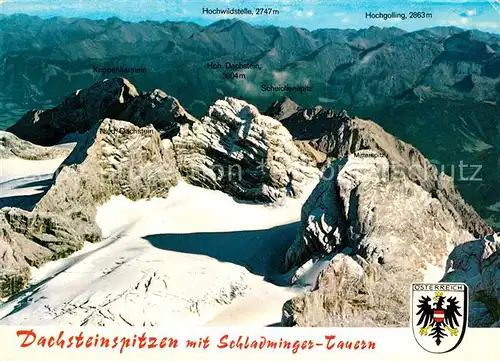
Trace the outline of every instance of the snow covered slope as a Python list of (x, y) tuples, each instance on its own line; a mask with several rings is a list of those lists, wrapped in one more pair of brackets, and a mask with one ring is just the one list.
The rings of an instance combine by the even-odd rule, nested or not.
[(276, 273), (279, 261), (295, 236), (303, 199), (289, 200), (278, 206), (269, 206), (238, 203), (222, 192), (207, 190), (182, 183), (172, 189), (167, 199), (132, 201), (122, 196), (115, 197), (98, 209), (97, 220), (106, 240), (98, 244), (90, 244), (68, 258), (48, 263), (39, 269), (34, 269), (30, 288), (0, 306), (0, 325), (28, 324), (33, 325), (67, 324), (76, 325), (112, 325), (156, 326), (176, 324), (189, 325), (266, 325), (278, 323), (283, 303), (298, 292), (294, 288), (279, 287), (266, 279)]

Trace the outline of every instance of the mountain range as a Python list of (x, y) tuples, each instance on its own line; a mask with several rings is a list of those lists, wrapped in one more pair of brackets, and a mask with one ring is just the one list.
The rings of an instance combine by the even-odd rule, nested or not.
[[(435, 167), (417, 148), (394, 137), (378, 124), (329, 109), (303, 107), (286, 98), (271, 105), (265, 112), (243, 100), (230, 97), (219, 98), (200, 119), (188, 113), (178, 99), (158, 89), (142, 93), (126, 78), (112, 78), (77, 90), (55, 108), (29, 112), (2, 135), (1, 153), (4, 172), (1, 187), (0, 291), (6, 303), (0, 305), (0, 324), (138, 325), (201, 324), (232, 323), (228, 315), (249, 313), (256, 302), (269, 301), (269, 307), (252, 313), (252, 318), (266, 310), (275, 321), (279, 313), (274, 306), (282, 302), (280, 322), (281, 326), (407, 326), (409, 311), (407, 291), (412, 282), (427, 281), (466, 282), (470, 288), (469, 326), (478, 327), (498, 327), (498, 268), (500, 241), (491, 226), (460, 196), (453, 179)], [(318, 139), (298, 139), (291, 133), (315, 120), (329, 121), (329, 129)], [(36, 171), (48, 161), (58, 168), (44, 175)], [(27, 166), (30, 177), (19, 177)], [(30, 143), (32, 139), (45, 146)]]
[[(240, 20), (228, 19), (205, 26), (184, 22), (128, 22), (115, 18), (104, 20), (74, 19), (58, 17), (47, 19), (24, 15), (3, 16), (0, 26), (0, 52), (2, 71), (0, 77), (0, 127), (5, 130), (31, 109), (49, 109), (60, 103), (76, 89), (84, 89), (108, 77), (125, 76), (140, 89), (164, 89), (170, 94), (175, 94), (186, 110), (194, 116), (202, 116), (208, 107), (221, 97), (228, 96), (244, 99), (262, 109), (285, 96), (306, 108), (345, 109), (349, 113), (374, 121), (399, 138), (416, 146), (437, 166), (455, 179), (466, 200), (473, 205), (490, 224), (500, 228), (499, 210), (500, 188), (499, 178), (500, 110), (500, 35), (477, 31), (467, 31), (454, 27), (438, 27), (409, 32), (394, 28), (371, 28), (358, 30), (323, 29), (312, 31), (295, 27), (253, 26)], [(301, 131), (296, 125), (291, 133), (297, 139), (311, 140), (322, 137), (329, 124), (322, 124), (321, 116)], [(303, 87), (301, 91), (267, 91), (261, 87), (284, 85)], [(134, 74), (102, 73), (107, 68), (138, 69)], [(234, 69), (224, 69), (229, 62)], [(465, 174), (459, 177), (459, 166)]]
[(308, 30), (296, 27), (256, 26), (230, 18), (205, 26), (184, 22), (126, 22), (114, 17), (106, 20), (32, 17), (20, 14), (0, 17), (0, 159), (2, 166), (0, 182), (0, 324), (48, 324), (145, 326), (170, 324), (215, 325), (252, 321), (260, 325), (307, 326), (408, 326), (408, 289), (411, 282), (466, 282), (470, 289), (470, 327), (499, 327), (500, 205), (500, 35), (451, 27), (438, 27), (409, 32), (394, 28)]

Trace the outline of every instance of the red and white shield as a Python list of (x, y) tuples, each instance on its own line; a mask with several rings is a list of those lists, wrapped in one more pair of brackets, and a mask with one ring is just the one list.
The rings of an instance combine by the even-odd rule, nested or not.
[(444, 310), (434, 310), (434, 314), (433, 317), (435, 322), (442, 322), (444, 319)]
[[(440, 354), (446, 353), (456, 349), (463, 339), (467, 328), (468, 312), (468, 287), (465, 283), (442, 282), (440, 283), (412, 283), (412, 307), (411, 322), (413, 333), (418, 344), (425, 350), (431, 353)], [(446, 318), (450, 314), (450, 319)]]

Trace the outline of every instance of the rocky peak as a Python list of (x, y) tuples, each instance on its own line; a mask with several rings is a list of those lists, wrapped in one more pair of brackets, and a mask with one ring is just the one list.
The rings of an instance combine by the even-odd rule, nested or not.
[(76, 91), (56, 107), (45, 111), (37, 110), (29, 111), (16, 123), (6, 130), (21, 138), (40, 145), (54, 145), (67, 135), (73, 133), (84, 133), (100, 120), (106, 117), (111, 116), (122, 111), (126, 102), (130, 99), (138, 96), (137, 89), (126, 79), (122, 78), (104, 79), (86, 89)]
[(469, 288), (470, 307), (469, 316), (469, 325), (473, 327), (500, 327), (500, 234), (495, 234), (487, 237), (458, 245), (450, 254), (447, 262), (446, 273), (441, 282), (463, 282), (468, 284)]
[[(295, 140), (302, 140), (313, 141), (330, 133), (333, 129), (337, 129), (350, 118), (346, 111), (342, 109), (338, 111), (320, 106), (305, 108), (301, 107), (294, 102), (292, 106), (286, 99), (280, 102), (275, 102), (265, 113), (280, 121), (290, 132)], [(316, 149), (326, 153), (324, 149), (319, 149)]]
[(268, 116), (260, 114), (256, 107), (241, 100), (227, 97), (223, 100), (219, 100), (209, 108), (208, 115), (191, 125), (184, 126), (179, 135), (173, 138), (174, 147), (181, 173), (192, 183), (199, 186), (223, 190), (237, 198), (265, 202), (271, 202), (286, 196), (300, 196), (307, 184), (318, 178), (320, 173), (315, 167), (315, 162), (299, 150), (292, 140), (292, 136), (280, 122)]
[[(451, 178), (439, 172), (416, 148), (393, 137), (376, 124), (370, 121), (353, 118), (342, 122), (330, 135), (330, 153), (337, 158), (325, 171), (322, 178), (302, 208), (301, 223), (296, 240), (287, 252), (285, 259), (286, 271), (302, 270), (311, 259), (321, 259), (343, 253), (369, 267), (375, 265), (384, 279), (399, 279), (393, 283), (403, 290), (408, 288), (411, 282), (427, 279), (437, 281), (443, 276), (451, 249), (472, 240), (492, 234), (493, 230), (461, 197), (455, 188)], [(302, 325), (310, 323), (306, 319), (325, 312), (321, 305), (316, 304), (317, 310), (306, 309), (323, 297), (336, 297), (329, 294), (329, 287), (321, 289), (321, 281), (320, 288), (313, 295), (301, 297), (301, 308), (294, 308), (298, 301), (289, 302), (284, 309), (287, 315), (284, 322), (289, 324), (291, 319), (302, 318)], [(363, 281), (364, 292), (376, 294), (374, 287), (380, 286), (368, 278)], [(369, 307), (376, 312), (384, 307), (382, 299)], [(401, 306), (408, 307), (406, 299), (399, 299)], [(384, 320), (390, 324), (397, 325), (396, 321)], [(379, 320), (369, 319), (376, 324), (381, 324)], [(359, 292), (353, 289), (352, 297)]]
[(111, 78), (95, 84), (88, 88), (78, 90), (56, 107), (46, 111), (36, 110), (29, 111), (18, 122), (7, 130), (21, 138), (40, 145), (53, 145), (72, 133), (84, 133), (104, 118), (108, 118), (124, 120), (141, 127), (151, 124), (165, 137), (171, 137), (179, 132), (179, 124), (196, 121), (181, 105), (177, 99), (158, 89), (148, 92), (139, 94), (135, 87), (125, 78)]
[(288, 97), (284, 97), (277, 101), (273, 102), (269, 108), (264, 112), (264, 114), (272, 117), (280, 121), (289, 117), (294, 114), (299, 110), (300, 106)]
[(123, 119), (141, 127), (150, 124), (154, 126), (164, 137), (170, 138), (178, 133), (180, 124), (191, 123), (197, 120), (185, 110), (177, 99), (167, 94), (160, 89), (156, 89), (151, 92), (144, 93), (128, 102), (122, 113), (115, 115), (119, 119)]

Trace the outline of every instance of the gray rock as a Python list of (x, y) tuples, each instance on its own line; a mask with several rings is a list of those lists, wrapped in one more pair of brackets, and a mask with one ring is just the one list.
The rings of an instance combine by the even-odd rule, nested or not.
[(292, 300), (287, 300), (284, 304), (282, 308), (282, 316), (280, 325), (283, 327), (293, 327), (297, 324), (294, 318), (295, 311), (293, 308)]
[(232, 98), (226, 98), (216, 102), (209, 110), (208, 115), (193, 124), (183, 126), (179, 135), (172, 139), (181, 174), (192, 184), (212, 189), (221, 190), (239, 199), (263, 202), (272, 202), (286, 196), (299, 197), (306, 186), (319, 178), (320, 172), (315, 167), (316, 163), (310, 157), (299, 151), (290, 134), (277, 120), (260, 114), (254, 106), (243, 101)]
[(341, 253), (336, 255), (332, 259), (326, 268), (320, 273), (319, 278), (320, 279), (326, 275), (331, 276), (338, 276), (344, 274), (347, 279), (353, 280), (357, 280), (361, 279), (364, 275), (364, 271), (363, 267), (358, 264), (353, 258), (347, 255)]
[[(4, 258), (0, 259), (0, 286), (4, 296), (16, 292), (24, 287), (29, 277), (28, 265), (39, 266), (47, 261), (65, 257), (82, 248), (85, 242), (97, 242), (101, 240), (101, 230), (95, 222), (96, 207), (105, 202), (112, 196), (122, 194), (131, 199), (158, 197), (166, 197), (170, 188), (177, 183), (179, 176), (171, 142), (167, 140), (162, 141), (158, 132), (151, 126), (140, 128), (127, 122), (106, 119), (97, 124), (83, 136), (55, 174), (54, 183), (31, 212), (13, 208), (2, 208), (0, 223), (3, 236), (0, 246), (4, 251)], [(12, 287), (8, 285), (13, 282), (20, 287)]]
[(7, 130), (23, 139), (42, 145), (53, 145), (77, 134), (83, 134), (104, 118), (109, 118), (125, 120), (139, 127), (151, 125), (161, 133), (163, 137), (170, 138), (178, 134), (181, 124), (192, 123), (197, 120), (183, 108), (177, 99), (158, 89), (145, 93), (139, 94), (134, 86), (126, 78), (111, 78), (95, 84), (86, 89), (77, 91), (56, 107), (46, 111), (33, 110), (27, 113), (15, 124)]
[(0, 131), (0, 159), (17, 157), (28, 160), (40, 160), (53, 159), (59, 157), (64, 157), (68, 155), (71, 149), (55, 147), (45, 147), (36, 145), (21, 139), (11, 133), (4, 131)]
[(497, 234), (487, 237), (458, 245), (451, 253), (448, 258), (446, 273), (441, 282), (465, 282), (469, 287), (470, 306), (469, 321), (469, 326), (474, 327), (492, 327), (500, 321), (500, 238)]
[[(449, 252), (457, 245), (474, 239), (477, 234), (487, 235), (492, 229), (464, 202), (455, 190), (451, 179), (437, 171), (415, 148), (394, 138), (372, 122), (358, 119), (348, 119), (335, 132), (333, 152), (340, 158), (331, 165), (302, 208), (301, 225), (295, 242), (286, 253), (285, 262), (286, 270), (300, 266), (316, 254), (332, 254), (350, 247), (354, 263), (378, 264), (385, 279), (397, 277), (401, 288), (409, 287), (410, 283), (422, 280), (430, 268), (444, 269)], [(372, 305), (370, 311), (380, 311), (383, 307), (381, 301)], [(302, 314), (313, 315), (307, 308), (312, 302), (300, 301), (305, 305)], [(323, 272), (335, 280), (335, 268)], [(366, 283), (366, 288), (376, 287), (378, 283)], [(401, 304), (408, 307), (406, 298)], [(326, 311), (317, 310), (316, 315)], [(323, 292), (320, 282), (319, 293)], [(302, 320), (302, 324), (309, 322)]]
[(30, 274), (30, 270), (29, 266), (38, 266), (42, 262), (50, 260), (52, 255), (51, 251), (29, 240), (23, 235), (15, 232), (9, 224), (3, 211), (0, 211), (0, 298), (6, 297), (23, 289), (29, 281)]
[[(333, 163), (323, 174), (323, 178), (311, 195), (302, 210), (302, 227), (297, 241), (286, 256), (287, 269), (301, 264), (314, 252), (330, 253), (335, 249), (350, 247), (365, 256), (385, 262), (394, 257), (381, 250), (394, 242), (386, 240), (385, 234), (389, 233), (406, 240), (413, 239), (418, 243), (428, 241), (441, 245), (431, 253), (439, 252), (432, 263), (445, 259), (449, 252), (447, 248), (451, 239), (465, 241), (493, 233), (491, 227), (482, 220), (472, 208), (466, 204), (455, 189), (451, 178), (441, 173), (415, 148), (394, 138), (373, 122), (355, 118), (345, 121), (335, 132), (335, 145), (332, 151), (339, 160)], [(431, 237), (427, 232), (436, 229), (444, 239), (449, 239), (444, 246), (436, 237)], [(366, 242), (366, 236), (375, 237), (380, 237), (379, 246), (374, 247), (372, 242)], [(390, 253), (396, 252), (396, 247), (390, 246)], [(397, 227), (399, 236), (393, 232)]]
[(118, 119), (127, 120), (133, 124), (142, 127), (151, 124), (165, 137), (171, 138), (172, 136), (177, 135), (180, 129), (180, 124), (192, 123), (197, 120), (187, 112), (182, 106), (177, 99), (167, 94), (160, 89), (156, 89), (151, 92), (143, 94), (133, 98), (127, 103), (123, 112), (115, 117)]
[[(138, 127), (128, 122), (110, 119), (105, 119), (87, 132), (86, 137), (80, 140), (74, 149), (57, 171), (55, 185), (39, 203), (37, 207), (61, 213), (65, 213), (61, 206), (56, 200), (64, 193), (66, 198), (81, 199), (80, 203), (93, 205), (103, 203), (112, 195), (121, 194), (131, 199), (137, 199), (166, 196), (170, 187), (176, 183), (179, 175), (171, 142), (167, 140), (162, 141), (159, 134), (152, 126)], [(63, 206), (73, 207), (69, 204)]]

